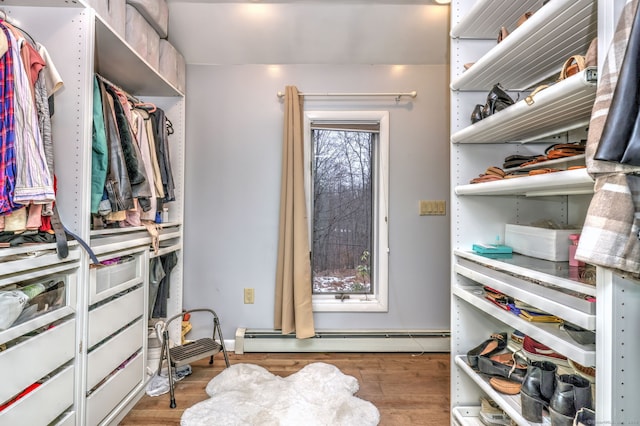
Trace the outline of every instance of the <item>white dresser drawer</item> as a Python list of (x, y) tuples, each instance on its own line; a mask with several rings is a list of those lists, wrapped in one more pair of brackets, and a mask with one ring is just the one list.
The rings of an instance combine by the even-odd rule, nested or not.
[(143, 269), (142, 265), (143, 257), (139, 252), (134, 254), (121, 256), (122, 263), (116, 263), (109, 265), (92, 266), (90, 270), (90, 300), (89, 304), (93, 304), (108, 297), (111, 297), (119, 292), (143, 282)]
[(118, 371), (96, 390), (87, 398), (86, 425), (98, 425), (125, 397), (139, 385), (141, 385), (144, 377), (144, 358), (141, 352), (136, 357), (129, 362), (124, 369)]
[(142, 315), (145, 308), (143, 287), (140, 287), (122, 296), (112, 300), (94, 309), (89, 312), (88, 329), (89, 334), (88, 341), (88, 347), (91, 348), (99, 342)]
[(141, 319), (111, 338), (89, 353), (88, 358), (87, 389), (91, 389), (95, 386), (105, 377), (119, 366), (126, 359), (142, 347), (145, 338), (143, 320)]
[(75, 332), (76, 320), (72, 319), (57, 325), (46, 331), (0, 353), (0, 375), (3, 384), (0, 388), (0, 401), (6, 401), (19, 393), (26, 388), (73, 358), (75, 354)]
[[(20, 399), (0, 413), (0, 424), (5, 425), (40, 425), (49, 424), (73, 405), (74, 387), (74, 366), (68, 366), (34, 390)], [(42, 354), (49, 353), (48, 351), (43, 351)], [(65, 420), (70, 416), (65, 416)]]

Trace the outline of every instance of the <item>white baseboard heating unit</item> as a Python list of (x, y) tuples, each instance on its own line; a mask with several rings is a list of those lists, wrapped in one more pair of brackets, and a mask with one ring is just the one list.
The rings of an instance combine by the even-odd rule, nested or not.
[(277, 330), (237, 328), (236, 332), (234, 352), (239, 355), (248, 352), (419, 352), (450, 352), (450, 331), (444, 331), (364, 330), (342, 331), (331, 330), (317, 331), (315, 337), (307, 339), (296, 339), (295, 334), (283, 335)]

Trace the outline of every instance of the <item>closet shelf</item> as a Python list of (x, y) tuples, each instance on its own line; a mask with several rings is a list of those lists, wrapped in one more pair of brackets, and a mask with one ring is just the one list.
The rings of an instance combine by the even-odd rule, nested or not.
[(544, 423), (530, 423), (521, 415), (521, 409), (520, 394), (514, 395), (508, 395), (500, 393), (493, 389), (486, 378), (482, 377), (469, 366), (466, 361), (466, 356), (462, 355), (455, 356), (455, 364), (467, 375), (492, 399), (497, 403), (509, 417), (519, 425), (538, 425), (542, 426)]
[(507, 0), (479, 0), (455, 27), (451, 30), (450, 34), (452, 38), (496, 39), (501, 26), (503, 26), (510, 30), (516, 27), (517, 20), (527, 12), (537, 11), (542, 4), (542, 0), (523, 0), (519, 1)]
[(480, 406), (459, 406), (452, 409), (452, 413), (455, 420), (459, 425), (464, 426), (482, 426), (483, 424), (480, 420)]
[(173, 96), (178, 97), (184, 95), (174, 87), (163, 77), (136, 52), (106, 23), (100, 17), (96, 15), (96, 72), (134, 96)]
[[(451, 83), (451, 90), (488, 90), (498, 82), (505, 88), (511, 90), (526, 90), (559, 72), (565, 60), (574, 54), (585, 54), (591, 41), (597, 34), (597, 0), (553, 0), (542, 7), (520, 26), (512, 31), (509, 36), (476, 61), (472, 66)], [(483, 1), (487, 10), (493, 10), (492, 14), (498, 13), (503, 2)]]
[(597, 73), (596, 68), (588, 68), (533, 95), (533, 105), (528, 105), (524, 98), (513, 105), (459, 131), (451, 135), (451, 143), (473, 143), (528, 142), (588, 125), (590, 118), (596, 91)]
[(454, 250), (454, 254), (458, 257), (463, 259), (467, 259), (493, 269), (529, 278), (533, 280), (540, 281), (558, 287), (596, 297), (596, 286), (584, 283), (570, 277), (572, 271), (567, 262), (555, 262), (531, 257), (514, 253), (510, 259), (491, 259), (487, 257), (476, 254), (470, 251)]
[(581, 169), (562, 171), (531, 176), (526, 176), (483, 183), (459, 185), (455, 187), (455, 191), (456, 195), (523, 195), (529, 197), (541, 196), (562, 195), (593, 194), (593, 190), (594, 182), (587, 172), (585, 168)]
[(536, 307), (586, 329), (595, 330), (595, 301), (589, 296), (564, 292), (559, 289), (549, 286), (544, 283), (538, 284), (500, 272), (483, 267), (478, 264), (463, 259), (459, 259), (453, 270), (458, 274), (464, 276), (475, 282), (492, 288), (511, 297)]
[(591, 366), (595, 365), (595, 345), (581, 345), (571, 339), (569, 335), (559, 328), (559, 324), (555, 323), (536, 323), (528, 321), (518, 317), (512, 313), (502, 309), (484, 298), (482, 291), (478, 292), (480, 286), (467, 286), (463, 287), (457, 286), (452, 289), (453, 294), (475, 308), (480, 310), (499, 320), (505, 324), (516, 329), (574, 361), (586, 366)]

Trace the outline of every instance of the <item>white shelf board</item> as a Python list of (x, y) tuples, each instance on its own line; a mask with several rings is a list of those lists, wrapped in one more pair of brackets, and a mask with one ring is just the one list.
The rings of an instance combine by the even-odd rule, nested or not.
[(512, 142), (524, 143), (537, 140), (588, 125), (595, 99), (597, 75), (596, 68), (589, 68), (536, 93), (533, 97), (533, 104), (530, 105), (523, 99), (510, 106), (451, 135), (451, 143), (489, 143)]
[[(478, 283), (492, 288), (513, 298), (524, 302), (579, 326), (591, 330), (595, 330), (595, 304), (571, 295), (506, 274), (486, 268), (460, 258), (454, 266), (454, 271), (460, 275), (464, 276)], [(589, 307), (593, 309), (594, 313), (587, 313), (570, 305), (574, 303), (579, 304), (579, 307)]]
[(458, 406), (457, 407), (453, 407), (452, 412), (453, 417), (457, 423), (461, 426), (482, 426), (483, 424), (480, 420), (480, 406)]
[(538, 425), (542, 426), (544, 423), (532, 423), (527, 421), (521, 414), (521, 409), (520, 394), (514, 395), (508, 395), (498, 392), (492, 388), (488, 381), (488, 378), (482, 376), (475, 372), (466, 362), (466, 356), (462, 355), (455, 356), (455, 364), (477, 384), (490, 398), (494, 400), (509, 417), (519, 425)]
[(162, 256), (169, 253), (178, 251), (182, 249), (182, 245), (183, 244), (180, 243), (165, 247), (161, 247), (158, 251), (158, 253), (154, 253), (152, 250), (150, 253), (150, 258), (152, 258)]
[(510, 259), (493, 259), (479, 255), (470, 251), (458, 250), (454, 250), (454, 254), (459, 257), (473, 261), (494, 269), (530, 278), (530, 279), (547, 283), (559, 287), (596, 297), (596, 287), (578, 280), (571, 278), (572, 271), (567, 262), (554, 262), (518, 254), (514, 253)]
[(95, 19), (96, 29), (96, 72), (114, 84), (120, 87), (130, 94), (137, 96), (182, 96), (183, 94), (168, 82), (121, 37), (105, 22), (97, 15)]
[(467, 302), (472, 306), (486, 313), (551, 348), (557, 352), (585, 366), (591, 366), (595, 365), (595, 345), (579, 345), (570, 338), (567, 333), (559, 329), (559, 324), (553, 323), (536, 323), (527, 321), (519, 317), (508, 311), (502, 309), (485, 299), (483, 295), (474, 293), (478, 286), (473, 286), (469, 288), (456, 286), (452, 290), (454, 295)]
[(522, 195), (531, 197), (538, 196), (593, 194), (594, 182), (585, 169), (582, 169), (569, 170), (530, 176), (525, 176), (482, 183), (460, 185), (455, 187), (455, 191), (456, 195)]
[(498, 32), (503, 25), (510, 30), (516, 27), (517, 20), (527, 12), (537, 11), (542, 5), (542, 0), (522, 0), (518, 1), (508, 0), (478, 0), (469, 11), (451, 31), (450, 34), (452, 38), (497, 39)]
[[(552, 0), (540, 9), (519, 27), (513, 30), (507, 37), (474, 63), (475, 64), (451, 82), (452, 90), (487, 90), (499, 82), (505, 88), (511, 90), (525, 90), (559, 73), (565, 60), (575, 54), (585, 54), (591, 41), (597, 34), (597, 0)], [(503, 2), (483, 1), (487, 9), (497, 14)]]

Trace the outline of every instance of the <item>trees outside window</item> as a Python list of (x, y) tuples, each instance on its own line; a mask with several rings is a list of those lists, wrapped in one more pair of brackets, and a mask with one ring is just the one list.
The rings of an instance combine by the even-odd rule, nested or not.
[(305, 145), (305, 180), (313, 281), (313, 311), (376, 312), (388, 311), (388, 200), (389, 112), (382, 111), (306, 111), (304, 123)]

